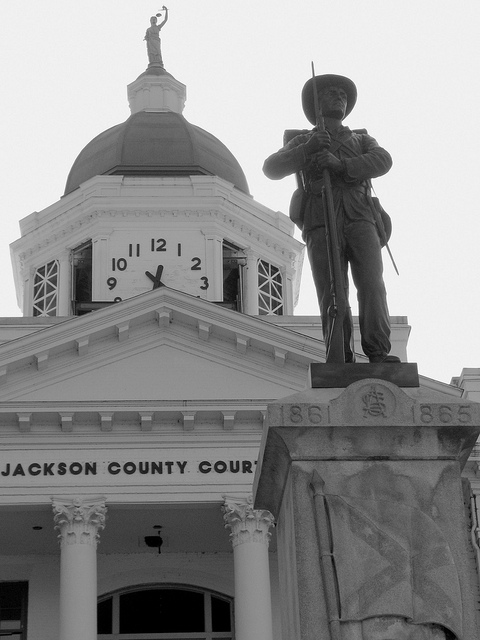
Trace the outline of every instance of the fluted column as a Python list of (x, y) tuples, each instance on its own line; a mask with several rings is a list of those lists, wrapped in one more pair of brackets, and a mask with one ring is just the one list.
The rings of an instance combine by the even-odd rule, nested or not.
[(105, 497), (88, 499), (75, 498), (71, 499), (53, 499), (55, 528), (59, 530), (59, 536), (61, 552), (60, 575), (60, 640), (97, 640), (97, 580), (96, 549), (100, 531), (105, 527)]
[(269, 530), (275, 520), (270, 512), (265, 510), (254, 510), (251, 498), (242, 503), (232, 499), (226, 498), (223, 509), (225, 526), (231, 530), (230, 537), (233, 546), (234, 558), (235, 588), (235, 634), (236, 640), (252, 640), (253, 638), (261, 640), (272, 640), (272, 616), (268, 548), (271, 535)]

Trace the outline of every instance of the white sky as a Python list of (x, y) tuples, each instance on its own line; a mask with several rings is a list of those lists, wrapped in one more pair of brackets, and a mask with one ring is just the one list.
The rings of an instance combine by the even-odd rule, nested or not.
[[(187, 87), (186, 119), (216, 135), (235, 155), (244, 169), (254, 199), (270, 208), (286, 212), (295, 180), (269, 181), (261, 171), (263, 160), (280, 146), (284, 129), (309, 126), (301, 109), (300, 94), (314, 60), (317, 73), (338, 73), (351, 77), (358, 87), (358, 104), (345, 123), (352, 128), (365, 127), (392, 155), (395, 163), (390, 173), (374, 182), (377, 195), (393, 219), (394, 231), (390, 244), (401, 274), (398, 278), (385, 253), (385, 274), (391, 315), (407, 316), (412, 328), (408, 352), (410, 361), (418, 362), (420, 374), (447, 382), (465, 367), (480, 367), (480, 323), (478, 188), (478, 131), (474, 117), (480, 98), (480, 56), (479, 52), (480, 6), (477, 0), (317, 0), (237, 2), (230, 0), (170, 0), (170, 20), (162, 31), (162, 49), (166, 69)], [(81, 149), (97, 134), (129, 117), (126, 88), (148, 65), (143, 37), (150, 17), (162, 7), (147, 0), (2, 0), (0, 26), (2, 113), (0, 121), (0, 167), (2, 179), (0, 265), (3, 275), (0, 316), (20, 316), (15, 297), (8, 245), (19, 237), (18, 221), (35, 210), (40, 210), (60, 199), (70, 167)], [(318, 311), (307, 261), (296, 315), (316, 315)]]

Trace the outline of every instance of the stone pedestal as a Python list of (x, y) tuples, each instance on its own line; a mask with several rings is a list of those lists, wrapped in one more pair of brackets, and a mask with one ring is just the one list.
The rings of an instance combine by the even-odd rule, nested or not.
[(271, 404), (254, 486), (254, 508), (269, 510), (276, 516), (283, 619), (282, 624), (284, 640), (361, 639), (372, 632), (363, 625), (416, 625), (413, 630), (427, 633), (424, 638), (440, 638), (433, 629), (448, 628), (463, 640), (480, 637), (475, 626), (474, 605), (468, 569), (467, 532), (460, 474), (480, 431), (480, 404), (464, 402), (452, 396), (419, 388), (402, 389), (383, 379), (363, 379), (343, 389), (311, 389)]

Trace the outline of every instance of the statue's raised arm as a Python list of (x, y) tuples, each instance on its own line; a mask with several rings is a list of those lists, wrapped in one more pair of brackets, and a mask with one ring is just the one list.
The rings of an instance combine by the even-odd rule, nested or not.
[(161, 51), (161, 43), (159, 33), (162, 28), (168, 20), (168, 10), (166, 6), (163, 6), (163, 11), (165, 11), (165, 16), (162, 22), (158, 26), (157, 22), (157, 18), (161, 17), (161, 13), (158, 13), (150, 18), (150, 26), (146, 31), (144, 39), (146, 41), (147, 49), (147, 53), (149, 61), (149, 65), (155, 65), (164, 67)]
[[(162, 8), (162, 9), (165, 13), (165, 17), (163, 21), (160, 24), (158, 28), (159, 28), (160, 31), (162, 28), (168, 20), (168, 8), (164, 5)], [(161, 17), (161, 13), (157, 14), (157, 17)]]

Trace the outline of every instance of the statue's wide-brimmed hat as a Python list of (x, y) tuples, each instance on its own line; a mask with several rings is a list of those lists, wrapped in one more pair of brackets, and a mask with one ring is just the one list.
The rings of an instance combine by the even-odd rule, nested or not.
[[(357, 90), (355, 85), (352, 80), (344, 76), (332, 74), (316, 75), (315, 78), (315, 84), (317, 92), (329, 86), (341, 86), (345, 91), (347, 95), (347, 103), (345, 117), (351, 112), (356, 102), (357, 96)], [(302, 103), (304, 112), (307, 118), (312, 124), (316, 124), (313, 88), (314, 84), (314, 79), (310, 78), (306, 83), (302, 91)]]

